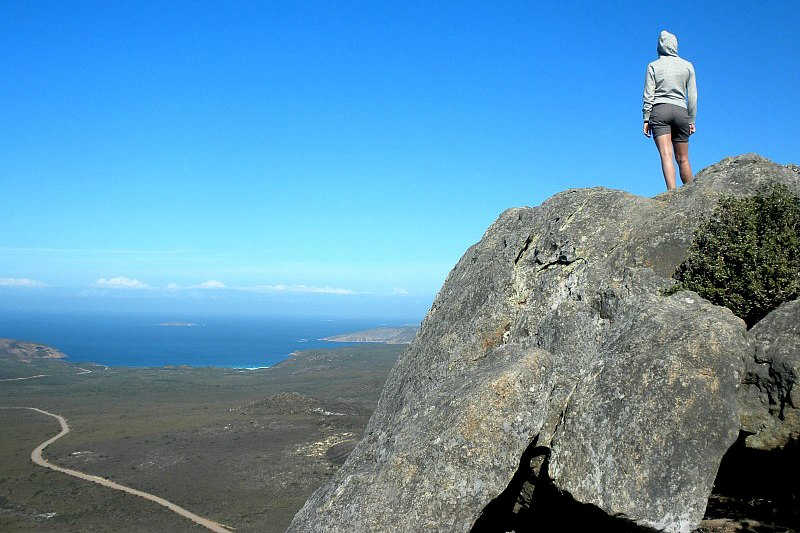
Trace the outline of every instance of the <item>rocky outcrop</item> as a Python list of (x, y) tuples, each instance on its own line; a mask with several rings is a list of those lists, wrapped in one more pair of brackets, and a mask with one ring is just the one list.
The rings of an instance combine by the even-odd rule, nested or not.
[[(753, 154), (725, 160), (702, 171), (692, 185), (648, 199), (606, 188), (567, 190), (537, 207), (507, 209), (449, 273), (416, 337), (391, 372), (365, 435), (331, 483), (319, 489), (297, 514), (289, 531), (507, 531), (521, 526), (514, 516), (536, 519), (529, 511), (554, 493), (639, 528), (688, 532), (701, 521), (722, 455), (736, 440), (742, 426), (742, 382), (759, 369), (753, 342), (761, 330), (748, 333), (742, 319), (688, 291), (662, 296), (690, 244), (693, 230), (713, 208), (720, 194), (750, 195), (767, 182), (779, 181), (800, 193), (800, 175)], [(514, 502), (506, 516), (495, 516), (504, 499)], [(782, 326), (774, 319), (776, 330), (764, 325), (764, 337), (773, 339)], [(753, 399), (751, 420), (765, 415)]]

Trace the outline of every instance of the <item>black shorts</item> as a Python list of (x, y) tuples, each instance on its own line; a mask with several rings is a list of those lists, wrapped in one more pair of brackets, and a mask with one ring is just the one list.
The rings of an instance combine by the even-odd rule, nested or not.
[(660, 103), (653, 106), (651, 112), (649, 119), (649, 123), (650, 129), (654, 137), (656, 137), (670, 133), (672, 136), (672, 142), (688, 142), (690, 134), (689, 121), (688, 113), (687, 109), (677, 105), (666, 103)]

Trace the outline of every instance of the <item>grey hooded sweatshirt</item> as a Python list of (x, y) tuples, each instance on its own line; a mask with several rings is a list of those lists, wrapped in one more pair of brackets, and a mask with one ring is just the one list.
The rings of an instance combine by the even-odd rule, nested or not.
[(690, 62), (677, 55), (678, 45), (676, 36), (666, 31), (661, 31), (659, 38), (657, 51), (659, 55), (658, 59), (648, 64), (643, 95), (643, 119), (648, 122), (652, 106), (659, 103), (670, 103), (687, 109), (690, 123), (695, 123), (697, 104), (697, 93), (694, 67)]

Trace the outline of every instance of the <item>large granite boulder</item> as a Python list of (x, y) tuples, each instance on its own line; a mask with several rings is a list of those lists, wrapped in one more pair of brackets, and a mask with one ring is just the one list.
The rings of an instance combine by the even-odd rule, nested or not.
[[(450, 272), (413, 342), (392, 370), (364, 437), (331, 482), (319, 489), (296, 515), (288, 531), (508, 531), (502, 517), (491, 516), (500, 495), (517, 486), (518, 479), (545, 479), (558, 493), (638, 527), (670, 531), (690, 531), (701, 521), (721, 458), (740, 432), (742, 416), (738, 402), (749, 397), (752, 421), (766, 417), (755, 392), (745, 395), (741, 385), (766, 355), (757, 356), (753, 339), (742, 320), (687, 290), (667, 297), (662, 292), (675, 283), (669, 278), (686, 254), (694, 230), (713, 209), (720, 194), (750, 195), (766, 182), (782, 182), (800, 194), (800, 175), (753, 154), (727, 159), (700, 172), (693, 184), (649, 199), (606, 188), (567, 190), (536, 207), (507, 209)], [(536, 506), (539, 483), (523, 483), (514, 508)], [(766, 338), (776, 338), (777, 332), (764, 325)]]
[(783, 304), (760, 321), (749, 331), (754, 347), (753, 358), (747, 361), (744, 384), (740, 390), (740, 409), (742, 417), (742, 429), (749, 433), (745, 442), (747, 447), (767, 451), (782, 449), (791, 442), (800, 440), (800, 371), (800, 299)]

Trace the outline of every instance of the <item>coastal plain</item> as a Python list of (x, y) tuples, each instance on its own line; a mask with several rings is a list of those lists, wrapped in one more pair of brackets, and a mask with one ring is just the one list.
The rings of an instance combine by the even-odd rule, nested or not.
[[(173, 367), (149, 368), (108, 367), (53, 357), (30, 357), (27, 361), (3, 351), (0, 357), (0, 394), (0, 407), (34, 407), (65, 416), (72, 431), (46, 448), (44, 456), (56, 465), (99, 476), (159, 496), (200, 515), (239, 531), (282, 532), (312, 492), (332, 476), (360, 438), (389, 372), (405, 345), (368, 344), (327, 350), (303, 351), (270, 368), (250, 370), (225, 368)], [(0, 531), (203, 531), (201, 527), (152, 502), (34, 465), (30, 459), (31, 450), (59, 432), (58, 423), (50, 417), (25, 409), (0, 409)]]

